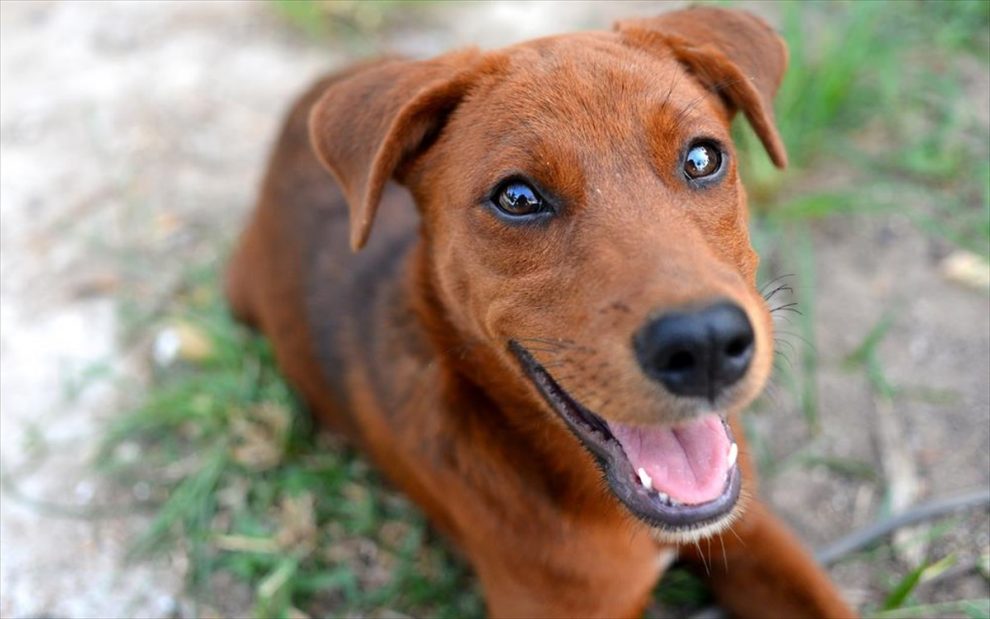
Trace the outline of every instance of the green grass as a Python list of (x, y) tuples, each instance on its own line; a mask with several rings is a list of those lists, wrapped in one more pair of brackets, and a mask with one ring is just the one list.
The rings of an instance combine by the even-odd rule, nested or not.
[(882, 317), (870, 331), (859, 346), (847, 356), (844, 362), (845, 367), (852, 370), (862, 368), (865, 373), (873, 390), (876, 395), (887, 400), (892, 400), (897, 391), (887, 378), (883, 368), (878, 349), (893, 324), (893, 318), (890, 313)]
[(924, 578), (937, 576), (956, 563), (956, 556), (951, 554), (938, 561), (927, 564), (923, 564), (908, 572), (889, 592), (882, 605), (881, 612), (890, 611), (906, 607), (911, 594)]
[(973, 619), (986, 619), (990, 614), (990, 599), (978, 598), (979, 599), (961, 600), (941, 603), (912, 605), (866, 615), (874, 619), (909, 619), (918, 618), (925, 619), (933, 617), (964, 616)]
[(416, 16), (418, 11), (430, 5), (434, 0), (270, 0), (274, 9), (289, 24), (313, 40), (332, 42), (352, 54), (362, 56), (380, 52), (380, 34), (389, 26), (392, 17), (400, 16), (405, 20)]
[(419, 511), (394, 492), (352, 451), (315, 434), (306, 416), (277, 372), (269, 345), (263, 339), (234, 323), (220, 299), (209, 269), (193, 277), (202, 281), (179, 299), (162, 321), (199, 332), (209, 343), (210, 355), (196, 361), (180, 362), (159, 373), (143, 404), (117, 420), (108, 430), (98, 467), (123, 485), (145, 484), (155, 506), (155, 518), (133, 547), (134, 559), (178, 547), (188, 554), (190, 584), (198, 599), (210, 606), (216, 598), (209, 584), (215, 573), (224, 571), (252, 589), (257, 616), (289, 616), (294, 608), (321, 615), (360, 614), (391, 610), (419, 616), (461, 617), (482, 615), (481, 601), (465, 568), (441, 542), (432, 538)]
[[(257, 616), (380, 614), (391, 611), (418, 616), (479, 616), (484, 612), (476, 584), (463, 563), (429, 530), (417, 508), (388, 488), (357, 453), (313, 431), (309, 419), (278, 374), (268, 343), (233, 322), (218, 295), (214, 268), (194, 270), (171, 304), (149, 317), (139, 303), (122, 308), (126, 338), (136, 339), (168, 323), (192, 330), (209, 343), (209, 354), (156, 372), (140, 401), (108, 429), (99, 470), (128, 487), (141, 487), (154, 520), (134, 546), (134, 558), (177, 550), (189, 558), (189, 584), (207, 613), (224, 595), (211, 587), (219, 573), (249, 587)], [(737, 122), (741, 164), (754, 208), (753, 239), (764, 260), (763, 282), (790, 272), (801, 312), (780, 321), (789, 361), (778, 365), (778, 384), (793, 395), (813, 437), (820, 423), (816, 379), (821, 361), (815, 350), (815, 229), (828, 218), (901, 213), (936, 241), (990, 256), (990, 170), (986, 141), (970, 139), (977, 122), (958, 103), (966, 83), (953, 60), (963, 56), (987, 71), (989, 2), (782, 3), (782, 29), (791, 49), (791, 66), (776, 103), (777, 117), (793, 166), (783, 174), (773, 169), (749, 129)], [(312, 36), (364, 51), (366, 27), (409, 9), (396, 2), (360, 9), (357, 3), (278, 2), (277, 10)], [(938, 612), (985, 613), (987, 600), (923, 606), (910, 598), (924, 567), (894, 585), (874, 606), (890, 605), (877, 616), (919, 616)], [(875, 328), (849, 357), (849, 367), (865, 373), (879, 394), (898, 397), (884, 376), (878, 346), (891, 323), (879, 316)], [(698, 607), (709, 599), (688, 573), (678, 571), (658, 590), (657, 599), (668, 606)], [(778, 466), (825, 466), (843, 477), (872, 481), (869, 464), (824, 458), (806, 447)], [(818, 169), (840, 169), (842, 182), (822, 187), (813, 176)], [(96, 368), (67, 387), (69, 395), (103, 374)], [(769, 453), (767, 437), (755, 435), (751, 442), (756, 453)], [(359, 17), (346, 11), (370, 11), (380, 15)]]

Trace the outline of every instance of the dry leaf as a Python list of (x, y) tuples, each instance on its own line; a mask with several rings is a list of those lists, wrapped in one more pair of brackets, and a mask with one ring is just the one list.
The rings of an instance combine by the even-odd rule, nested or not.
[(155, 336), (152, 347), (152, 356), (156, 364), (160, 367), (167, 367), (178, 361), (193, 363), (201, 362), (209, 358), (213, 352), (213, 343), (207, 334), (200, 328), (187, 322), (181, 321), (164, 327)]
[(990, 263), (986, 258), (971, 252), (963, 250), (956, 250), (943, 259), (940, 265), (940, 270), (945, 278), (973, 289), (982, 290), (990, 289)]
[(310, 619), (310, 615), (299, 609), (293, 606), (290, 606), (287, 612), (288, 619)]
[(270, 538), (235, 535), (219, 535), (214, 540), (214, 545), (221, 550), (236, 552), (246, 552), (275, 554), (279, 552), (280, 548), (276, 541)]
[(397, 520), (391, 520), (386, 522), (380, 527), (378, 535), (383, 546), (390, 549), (399, 549), (406, 540), (411, 532), (413, 528), (409, 523)]
[(248, 468), (255, 470), (266, 470), (277, 466), (282, 459), (286, 439), (291, 422), (291, 413), (287, 408), (273, 403), (262, 403), (242, 413), (234, 415), (231, 424), (231, 429), (234, 440), (232, 455), (235, 461)]
[(280, 507), (278, 519), (279, 528), (276, 534), (275, 541), (284, 550), (309, 554), (316, 546), (318, 529), (316, 524), (315, 503), (313, 495), (307, 492), (293, 497), (283, 497)]

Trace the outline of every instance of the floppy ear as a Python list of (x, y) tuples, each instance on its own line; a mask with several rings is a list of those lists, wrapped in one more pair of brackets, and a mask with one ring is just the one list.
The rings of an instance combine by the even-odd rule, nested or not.
[(334, 175), (342, 188), (350, 209), (350, 245), (355, 252), (367, 241), (384, 186), (436, 138), (446, 118), (467, 92), (471, 74), (469, 68), (480, 55), (475, 49), (445, 55), (429, 61), (387, 60), (364, 66), (332, 83), (313, 107), (309, 119), (310, 140), (320, 160)]
[(776, 166), (783, 169), (787, 163), (787, 155), (774, 121), (772, 102), (786, 69), (788, 56), (784, 41), (761, 19), (745, 12), (716, 8), (700, 7), (671, 12), (652, 18), (626, 20), (616, 23), (615, 28), (630, 44), (647, 49), (666, 48), (708, 88), (719, 94), (732, 110), (742, 110)]

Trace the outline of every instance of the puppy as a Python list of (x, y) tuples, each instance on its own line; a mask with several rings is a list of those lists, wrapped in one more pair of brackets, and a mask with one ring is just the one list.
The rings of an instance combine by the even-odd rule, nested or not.
[(772, 100), (788, 62), (784, 43), (763, 21), (742, 12), (699, 7), (617, 24), (613, 30), (543, 38), (491, 52), (457, 51), (430, 60), (382, 59), (323, 78), (295, 104), (273, 153), (257, 207), (228, 271), (227, 294), (234, 313), (272, 339), (280, 368), (326, 426), (351, 438), (462, 550), (478, 574), (491, 615), (522, 617), (615, 617), (640, 615), (657, 580), (674, 557), (702, 562), (701, 541), (712, 556), (711, 584), (723, 604), (737, 616), (839, 617), (853, 614), (801, 546), (755, 497), (755, 479), (736, 414), (760, 393), (772, 368), (773, 327), (766, 303), (754, 286), (758, 262), (747, 233), (747, 207), (730, 133), (731, 118), (742, 111), (778, 167), (787, 159), (773, 119)]

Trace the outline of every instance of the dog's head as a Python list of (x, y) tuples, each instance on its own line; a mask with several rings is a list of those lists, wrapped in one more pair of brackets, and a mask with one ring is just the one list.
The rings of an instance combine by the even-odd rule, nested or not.
[(492, 352), (493, 373), (515, 375), (520, 385), (546, 402), (545, 414), (566, 424), (601, 464), (613, 493), (634, 513), (676, 541), (718, 530), (736, 513), (740, 484), (736, 447), (724, 419), (727, 412), (749, 403), (761, 390), (770, 372), (773, 336), (769, 312), (754, 283), (758, 260), (748, 238), (746, 200), (729, 131), (734, 112), (742, 110), (777, 166), (785, 165), (785, 153), (774, 124), (771, 102), (786, 66), (786, 50), (780, 38), (761, 20), (740, 12), (702, 7), (617, 24), (614, 31), (545, 38), (489, 53), (466, 51), (419, 62), (397, 60), (373, 66), (331, 86), (313, 110), (310, 130), (317, 153), (339, 180), (351, 206), (352, 246), (358, 250), (366, 241), (384, 184), (394, 177), (411, 189), (424, 221), (424, 250), (431, 285), (448, 323), (462, 341)]

